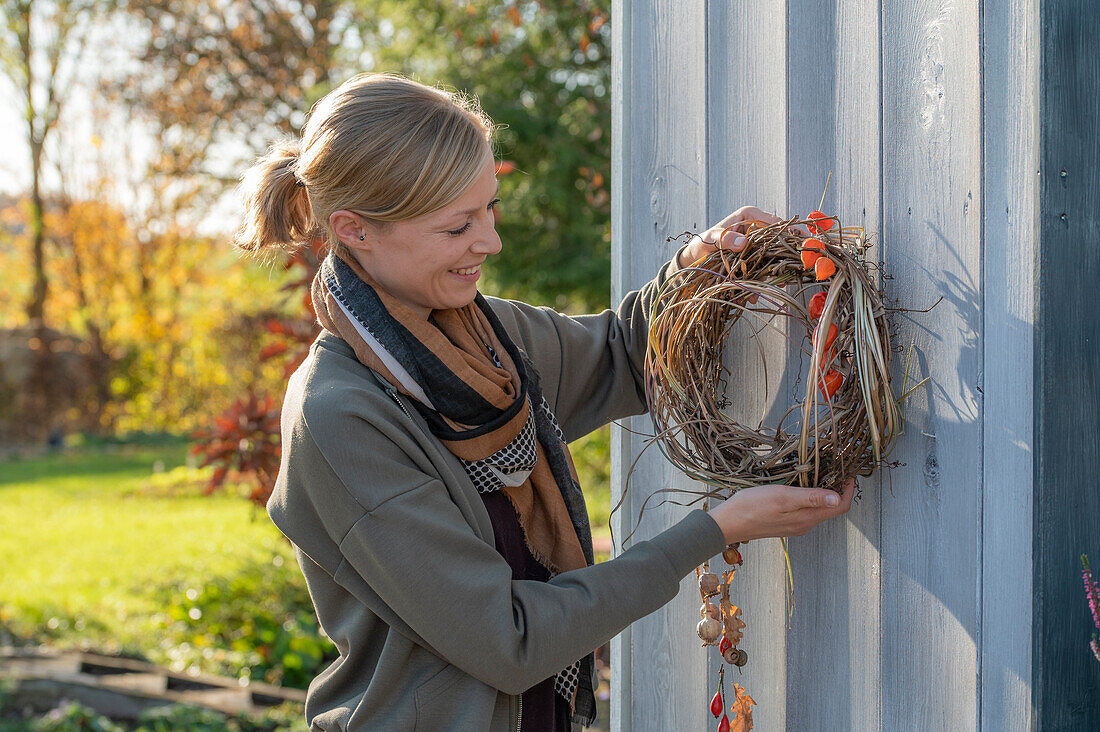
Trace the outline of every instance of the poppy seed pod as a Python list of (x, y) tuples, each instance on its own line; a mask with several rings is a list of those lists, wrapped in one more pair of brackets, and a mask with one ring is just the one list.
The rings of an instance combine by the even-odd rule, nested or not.
[(712, 644), (716, 642), (722, 630), (722, 624), (717, 620), (708, 617), (701, 620), (697, 626), (697, 632), (700, 638), (706, 644)]

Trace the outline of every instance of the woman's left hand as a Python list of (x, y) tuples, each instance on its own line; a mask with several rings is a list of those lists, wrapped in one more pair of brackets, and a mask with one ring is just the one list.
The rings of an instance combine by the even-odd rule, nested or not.
[(766, 224), (776, 223), (782, 219), (753, 206), (743, 206), (727, 216), (719, 222), (702, 233), (694, 236), (680, 253), (678, 263), (680, 267), (686, 267), (720, 248), (736, 252), (744, 248), (747, 242), (745, 237), (747, 224), (753, 221), (760, 221)]

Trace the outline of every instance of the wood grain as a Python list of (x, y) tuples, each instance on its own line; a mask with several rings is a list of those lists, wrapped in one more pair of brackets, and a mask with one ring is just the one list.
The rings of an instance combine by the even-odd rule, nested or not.
[[(942, 295), (945, 300), (929, 314), (900, 314), (898, 345), (915, 348), (912, 369), (916, 378), (931, 377), (930, 383), (905, 404), (906, 430), (894, 454), (906, 467), (891, 474), (892, 492), (883, 494), (882, 597), (883, 729), (911, 729), (919, 712), (923, 729), (974, 729), (978, 723), (976, 681), (978, 670), (982, 404), (977, 390), (981, 358), (980, 66), (977, 5), (949, 0), (900, 0), (882, 6), (883, 170), (883, 254), (887, 270), (894, 276), (892, 291), (905, 308), (926, 308)], [(900, 382), (905, 362), (903, 353), (895, 372)]]
[(1095, 306), (1100, 270), (1100, 65), (1093, 47), (1100, 30), (1100, 7), (1086, 0), (1041, 4), (1040, 199), (1040, 236), (1035, 391), (1035, 421), (1034, 626), (1033, 670), (1036, 729), (1100, 729), (1100, 666), (1085, 645), (1092, 631), (1078, 571), (1080, 553), (1087, 553), (1100, 574), (1100, 487), (1095, 466), (1100, 464), (1100, 325)]
[[(879, 5), (853, 1), (753, 0), (744, 4), (646, 1), (617, 5), (614, 245), (616, 295), (644, 281), (668, 250), (652, 255), (663, 236), (708, 225), (743, 203), (790, 215), (816, 208), (827, 172), (834, 174), (824, 209), (878, 234), (890, 293), (903, 308), (924, 308), (945, 297), (931, 313), (897, 313), (895, 375), (901, 385), (911, 345), (910, 382), (931, 377), (905, 404), (906, 429), (891, 457), (903, 464), (864, 485), (864, 498), (846, 518), (791, 541), (797, 603), (789, 631), (784, 608), (782, 556), (775, 542), (751, 542), (733, 591), (744, 610), (749, 667), (736, 680), (757, 698), (757, 729), (1017, 729), (1100, 725), (1095, 693), (1100, 666), (1086, 656), (1088, 621), (1074, 562), (1086, 550), (1100, 566), (1100, 492), (1087, 467), (1100, 461), (1099, 327), (1090, 305), (1100, 273), (1098, 226), (1100, 69), (1088, 41), (1100, 34), (1100, 11), (1084, 0), (1057, 5), (1028, 0), (980, 4), (946, 0), (897, 0)], [(617, 639), (616, 729), (708, 729), (714, 722), (700, 713), (714, 689), (718, 657), (686, 647), (697, 600), (692, 582), (677, 601)], [(738, 379), (727, 395), (740, 422), (790, 403), (800, 387), (791, 377), (765, 385), (758, 355), (741, 336), (726, 355)], [(639, 498), (660, 487), (685, 484), (655, 453), (642, 459), (630, 501), (634, 514), (616, 516), (616, 532), (632, 527)], [(613, 477), (619, 483), (640, 447), (637, 437), (618, 431)], [(644, 522), (640, 536), (661, 529), (678, 514), (665, 508)], [(769, 372), (783, 368), (783, 346), (768, 345)]]
[[(705, 2), (667, 0), (617, 8), (613, 58), (618, 57), (615, 77), (619, 114), (613, 121), (613, 188), (626, 193), (613, 211), (613, 293), (616, 298), (648, 281), (678, 247), (665, 239), (687, 229), (698, 230), (705, 225), (706, 158), (705, 45)], [(706, 685), (705, 662), (695, 631), (699, 601), (693, 574), (685, 579), (677, 599), (632, 626), (626, 643), (620, 638), (613, 648), (612, 668), (620, 667), (612, 683), (629, 683), (629, 705), (619, 699), (613, 705), (613, 730), (700, 729), (707, 723), (706, 699), (695, 705)], [(643, 500), (656, 489), (672, 486), (690, 487), (689, 481), (670, 467), (655, 448), (639, 460), (622, 509), (614, 518), (617, 539), (634, 530), (635, 540), (647, 538), (670, 526), (689, 510), (652, 502), (638, 523)], [(621, 495), (631, 462), (645, 446), (645, 441), (618, 428), (614, 433), (613, 502)], [(628, 429), (652, 433), (652, 424), (647, 416), (628, 420)]]
[[(707, 29), (708, 170), (708, 219), (713, 223), (744, 204), (781, 214), (787, 212), (787, 76), (786, 72), (787, 34), (783, 21), (787, 4), (782, 0), (761, 0), (744, 4), (709, 3)], [(732, 682), (740, 683), (758, 703), (753, 718), (758, 730), (787, 728), (787, 657), (785, 590), (785, 561), (778, 540), (754, 541), (741, 547), (745, 562), (731, 584), (732, 601), (742, 607), (746, 633), (740, 647), (748, 653), (749, 661), (742, 674), (731, 674), (726, 691), (732, 692)], [(767, 332), (761, 340), (767, 358), (770, 383), (766, 383), (760, 355), (744, 320), (728, 337), (724, 362), (733, 376), (727, 394), (729, 414), (740, 423), (753, 424), (765, 413), (764, 423), (776, 424), (779, 413), (789, 405), (790, 381), (776, 376), (784, 373), (788, 347), (784, 338)], [(712, 648), (708, 655), (710, 672), (704, 704), (716, 690), (719, 656)]]
[(1031, 643), (1005, 642), (1005, 638), (1029, 638), (1032, 631), (1032, 541), (1022, 540), (1032, 532), (1033, 418), (1033, 373), (1035, 268), (1027, 265), (1036, 260), (1038, 241), (1038, 105), (1038, 0), (983, 4), (983, 221), (984, 225), (982, 402), (984, 406), (982, 500), (981, 644), (980, 704), (981, 727), (993, 730), (1027, 730), (1031, 720)]
[[(838, 215), (842, 225), (860, 225), (876, 237), (881, 230), (880, 110), (878, 9), (873, 4), (848, 0), (834, 4), (803, 3), (789, 11), (788, 110), (788, 185), (791, 214), (805, 214), (818, 207), (828, 174), (832, 174), (823, 210)], [(787, 644), (787, 716), (789, 729), (875, 729), (880, 727), (880, 519), (882, 483), (876, 478), (863, 480), (862, 497), (844, 520), (826, 523), (807, 535), (790, 539), (796, 602)], [(880, 253), (877, 247), (867, 257), (876, 262)]]

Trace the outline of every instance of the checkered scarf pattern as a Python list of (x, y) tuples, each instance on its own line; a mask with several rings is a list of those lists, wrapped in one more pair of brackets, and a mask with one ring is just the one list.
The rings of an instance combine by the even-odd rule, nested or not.
[[(457, 311), (433, 311), (430, 322), (422, 319), (374, 282), (355, 260), (331, 254), (323, 261), (312, 286), (313, 305), (322, 326), (350, 344), (360, 361), (383, 376), (410, 398), (434, 435), (457, 456), (479, 492), (503, 490), (516, 507), (531, 552), (552, 574), (593, 564), (591, 534), (584, 502), (561, 427), (541, 391), (538, 372), (508, 335), (480, 292), (471, 304)], [(571, 704), (575, 720), (590, 726), (597, 714), (592, 687), (594, 656), (589, 653), (555, 675), (555, 691)]]

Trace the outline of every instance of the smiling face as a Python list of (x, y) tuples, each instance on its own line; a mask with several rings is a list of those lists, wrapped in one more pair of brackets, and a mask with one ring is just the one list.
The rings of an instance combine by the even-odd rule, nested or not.
[[(493, 158), (488, 153), (482, 172), (471, 186), (453, 202), (433, 212), (415, 218), (382, 225), (374, 225), (357, 218), (357, 229), (350, 220), (343, 226), (335, 226), (360, 264), (389, 293), (426, 320), (433, 309), (461, 308), (471, 303), (475, 297), (482, 264), (488, 256), (500, 252), (501, 242), (495, 228), (494, 208), (499, 190)], [(366, 238), (358, 240), (360, 233)]]

